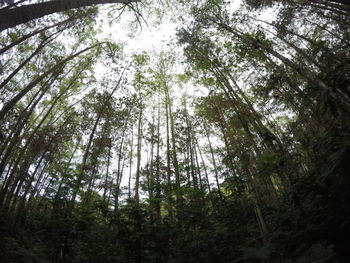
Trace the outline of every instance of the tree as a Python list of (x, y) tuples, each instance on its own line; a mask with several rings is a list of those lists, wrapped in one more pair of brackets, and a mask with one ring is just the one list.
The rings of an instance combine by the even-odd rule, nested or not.
[[(123, 53), (123, 46), (112, 42), (95, 44), (98, 30), (85, 15), (94, 16), (96, 8), (81, 9), (33, 22), (39, 29), (26, 27), (8, 30), (0, 41), (1, 62), (3, 74), (0, 78), (0, 103), (3, 107), (0, 132), (0, 262), (126, 262), (130, 263), (177, 262), (247, 262), (349, 262), (349, 187), (350, 129), (348, 100), (349, 96), (349, 32), (346, 1), (289, 1), (285, 0), (265, 1), (246, 0), (238, 7), (235, 2), (216, 0), (202, 0), (194, 3), (181, 1), (171, 6), (172, 20), (181, 22), (176, 39), (152, 52)], [(2, 6), (0, 13), (30, 6), (42, 7), (51, 2), (30, 4), (25, 0)], [(162, 15), (153, 6), (149, 11), (153, 19)], [(128, 5), (142, 18), (138, 5)], [(267, 13), (275, 14), (265, 21)], [(123, 12), (125, 6), (115, 9)]]

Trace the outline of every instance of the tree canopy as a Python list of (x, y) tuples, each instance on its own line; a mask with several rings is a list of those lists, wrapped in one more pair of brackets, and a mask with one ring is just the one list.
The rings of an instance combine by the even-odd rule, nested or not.
[[(350, 179), (350, 27), (349, 20), (350, 4), (344, 0), (263, 1), (259, 0), (140, 1), (118, 0), (50, 0), (38, 1), (0, 1), (0, 262), (54, 262), (189, 263), (193, 262), (252, 263), (270, 263), (350, 262)], [(133, 38), (143, 41), (165, 35), (164, 25), (169, 25), (170, 39), (159, 40), (153, 49), (147, 48), (147, 43), (136, 43)]]

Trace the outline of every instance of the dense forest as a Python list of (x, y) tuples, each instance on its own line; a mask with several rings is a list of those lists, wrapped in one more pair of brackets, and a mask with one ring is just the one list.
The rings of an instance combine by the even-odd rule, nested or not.
[[(350, 4), (347, 0), (200, 0), (194, 1), (140, 0), (2, 0), (0, 4), (0, 263), (84, 262), (159, 263), (239, 263), (350, 263)], [(176, 27), (173, 36), (153, 49), (132, 49), (130, 42), (119, 40), (114, 36), (126, 31), (130, 38), (168, 22)]]

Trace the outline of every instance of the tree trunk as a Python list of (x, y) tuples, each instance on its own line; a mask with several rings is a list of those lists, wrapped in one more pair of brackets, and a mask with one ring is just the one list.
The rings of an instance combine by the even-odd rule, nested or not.
[(170, 141), (169, 120), (169, 105), (168, 107), (169, 102), (166, 95), (166, 87), (163, 87), (165, 92), (164, 96), (165, 106), (166, 128), (166, 149), (167, 155), (166, 153), (167, 159), (167, 192), (168, 206), (167, 204), (169, 219), (170, 223), (172, 223), (173, 215), (172, 191), (171, 174), (171, 168), (170, 166), (171, 162)]
[(142, 101), (141, 92), (139, 89), (139, 113), (138, 124), (137, 133), (138, 131), (137, 138), (137, 160), (136, 169), (135, 182), (134, 191), (135, 195), (134, 196), (137, 207), (139, 204), (139, 188), (141, 163), (141, 159), (142, 139), (142, 123), (143, 111), (142, 106), (143, 108)]
[(102, 198), (105, 202), (107, 189), (109, 175), (110, 161), (111, 155), (111, 151), (112, 145), (109, 145), (108, 148), (107, 165), (106, 173), (104, 183), (104, 189), (102, 197)]
[(28, 5), (24, 5), (14, 8), (10, 9), (0, 10), (0, 32), (4, 30), (27, 22), (32, 20), (46, 16), (51, 14), (56, 13), (87, 6), (103, 4), (115, 4), (113, 3), (129, 4), (133, 2), (137, 2), (139, 0), (73, 0), (75, 1), (67, 0), (55, 0), (32, 4)]
[(204, 169), (205, 178), (207, 182), (208, 187), (208, 191), (211, 192), (211, 190), (209, 178), (207, 169), (203, 156), (202, 152), (199, 145), (198, 140), (199, 139), (195, 138), (195, 143), (197, 147), (199, 155), (201, 159), (202, 165)]
[(176, 144), (175, 126), (173, 113), (172, 110), (172, 101), (169, 94), (169, 88), (166, 84), (166, 99), (168, 103), (168, 108), (170, 120), (170, 130), (171, 134), (172, 150), (172, 156), (174, 169), (176, 184), (176, 197), (178, 205), (181, 205), (182, 201), (181, 191), (180, 184), (180, 175), (178, 162)]
[(132, 171), (133, 155), (133, 147), (134, 141), (133, 143), (134, 135), (133, 137), (134, 132), (132, 131), (134, 131), (134, 127), (132, 127), (131, 136), (131, 141), (130, 148), (131, 146), (130, 153), (129, 169), (129, 173), (128, 188), (128, 198), (131, 199), (131, 187)]
[(156, 167), (156, 178), (155, 196), (156, 198), (154, 203), (155, 209), (155, 213), (156, 221), (157, 225), (159, 225), (161, 221), (161, 204), (160, 197), (161, 199), (160, 179), (160, 119), (161, 115), (160, 110), (161, 106), (160, 105), (160, 91), (158, 88), (158, 92), (157, 115), (157, 145), (156, 154), (157, 158)]
[(216, 162), (213, 149), (212, 146), (209, 135), (207, 124), (205, 120), (203, 120), (204, 126), (205, 135), (206, 135), (208, 141), (209, 147), (210, 152), (213, 165), (215, 177), (215, 179), (217, 187), (220, 197), (221, 197), (221, 190), (219, 181), (219, 177), (218, 175)]

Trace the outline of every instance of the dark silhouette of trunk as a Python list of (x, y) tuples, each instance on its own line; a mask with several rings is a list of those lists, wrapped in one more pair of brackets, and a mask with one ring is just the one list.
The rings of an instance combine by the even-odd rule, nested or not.
[(137, 0), (73, 0), (75, 1), (67, 0), (54, 0), (28, 5), (24, 5), (10, 9), (0, 10), (0, 31), (25, 23), (38, 18), (41, 18), (48, 15), (73, 9), (94, 5), (107, 4), (113, 4), (117, 3), (124, 4), (129, 4), (133, 2), (137, 2)]
[[(1, 153), (2, 159), (0, 163), (0, 174), (3, 174), (5, 168), (8, 162), (8, 158), (12, 155), (14, 154), (14, 147), (20, 142), (19, 138), (23, 129), (27, 123), (29, 117), (33, 112), (33, 111), (36, 106), (40, 101), (45, 94), (46, 90), (47, 89), (42, 89), (44, 90), (40, 90), (34, 95), (32, 100), (25, 110), (24, 109), (20, 115), (16, 124), (12, 131), (8, 136), (1, 150)], [(30, 104), (32, 106), (29, 108)]]

